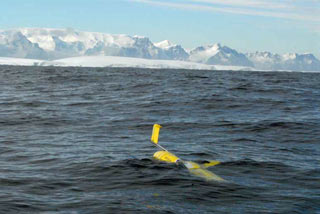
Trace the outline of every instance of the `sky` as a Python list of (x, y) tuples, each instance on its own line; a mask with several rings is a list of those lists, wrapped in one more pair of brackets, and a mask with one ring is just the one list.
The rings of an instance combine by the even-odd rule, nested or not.
[(139, 35), (149, 37), (152, 42), (157, 42), (167, 39), (188, 49), (194, 48), (199, 46), (220, 43), (242, 52), (269, 51), (280, 54), (287, 53), (312, 53), (320, 59), (320, 0), (1, 0), (0, 7), (0, 29), (10, 29), (24, 27), (69, 28), (84, 31), (99, 32), (115, 34)]

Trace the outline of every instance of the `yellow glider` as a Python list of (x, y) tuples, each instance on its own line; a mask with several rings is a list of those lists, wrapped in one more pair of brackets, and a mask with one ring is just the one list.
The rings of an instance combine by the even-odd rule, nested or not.
[(196, 176), (203, 178), (208, 181), (225, 181), (224, 179), (213, 173), (207, 170), (206, 168), (213, 166), (214, 166), (220, 163), (219, 161), (208, 161), (210, 162), (204, 164), (200, 164), (190, 161), (184, 161), (179, 158), (172, 153), (171, 153), (158, 144), (159, 133), (160, 131), (161, 126), (158, 124), (154, 124), (152, 133), (151, 140), (157, 147), (161, 149), (161, 151), (157, 151), (153, 156), (157, 160), (169, 163), (177, 163), (175, 164), (181, 163), (188, 169), (190, 173)]

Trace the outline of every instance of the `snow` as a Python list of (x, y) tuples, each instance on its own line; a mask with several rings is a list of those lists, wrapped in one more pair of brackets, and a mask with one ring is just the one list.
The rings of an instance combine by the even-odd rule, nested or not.
[(109, 56), (83, 56), (81, 57), (74, 57), (51, 61), (47, 61), (42, 65), (53, 66), (74, 66), (79, 67), (77, 66), (86, 67), (128, 67), (141, 68), (174, 69), (188, 69), (211, 70), (215, 70), (215, 66), (189, 62), (169, 60), (153, 60), (138, 58), (123, 57)]
[(52, 51), (55, 49), (55, 45), (54, 41), (52, 37), (49, 33), (49, 32), (54, 30), (50, 29), (43, 29), (23, 28), (19, 30), (21, 31), (21, 33), (30, 41), (33, 43), (38, 43), (39, 45), (39, 47), (43, 48), (43, 49), (48, 51)]
[(12, 65), (29, 66), (39, 65), (44, 61), (40, 60), (29, 59), (19, 58), (14, 58), (0, 57), (0, 65)]
[(36, 60), (16, 58), (10, 58), (0, 57), (0, 65), (14, 65), (35, 66), (33, 65), (42, 66), (75, 67), (124, 67), (141, 68), (164, 69), (181, 69), (204, 70), (252, 70), (252, 68), (247, 67), (235, 66), (209, 65), (190, 62), (170, 60), (153, 60), (138, 58), (121, 57), (109, 56), (84, 56), (80, 57), (76, 57), (66, 58), (58, 60), (49, 61), (43, 60)]
[(66, 29), (61, 29), (39, 28), (22, 28), (18, 30), (30, 41), (34, 43), (38, 43), (41, 48), (48, 51), (54, 51), (55, 45), (53, 38), (54, 36), (67, 43), (78, 42), (84, 43), (85, 49), (93, 48), (98, 42), (102, 42), (106, 43), (106, 45), (110, 46), (114, 45), (122, 47), (130, 47), (135, 43), (134, 37), (129, 36), (124, 34), (113, 35), (104, 33), (90, 32), (84, 32), (76, 31), (70, 28)]
[[(78, 59), (78, 66), (97, 66), (92, 62), (96, 62), (102, 66), (141, 67), (172, 68), (197, 68), (212, 69), (212, 66), (219, 69), (230, 70), (248, 69), (248, 67), (238, 67), (241, 66), (250, 66), (260, 70), (316, 70), (320, 71), (320, 62), (315, 56), (310, 53), (300, 54), (296, 53), (292, 53), (280, 55), (267, 52), (260, 52), (244, 54), (226, 46), (222, 46), (218, 43), (213, 45), (201, 46), (187, 52), (182, 46), (173, 44), (167, 40), (153, 44), (148, 37), (140, 36), (131, 36), (123, 34), (112, 34), (93, 32), (84, 32), (75, 30), (71, 28), (63, 29), (41, 28), (21, 28), (10, 30), (0, 30), (0, 56), (5, 57), (10, 57), (53, 60), (58, 61), (39, 61), (45, 64), (60, 64), (62, 65), (70, 63), (75, 64)], [(5, 64), (31, 65), (39, 62), (32, 60), (25, 60), (19, 59), (15, 60), (2, 58), (0, 63)], [(84, 56), (94, 56), (97, 58), (78, 58)], [(66, 57), (78, 57), (77, 60), (66, 59)], [(115, 56), (112, 58), (106, 58), (102, 56)], [(217, 64), (229, 66), (225, 67), (217, 66)], [(149, 61), (146, 59), (152, 59), (157, 61)], [(134, 57), (132, 61), (129, 57)], [(123, 59), (127, 56), (127, 60)]]
[(289, 53), (285, 54), (282, 56), (284, 61), (293, 60), (297, 58), (297, 54), (293, 53)]
[(218, 44), (210, 45), (212, 46), (201, 47), (199, 47), (204, 49), (201, 51), (194, 50), (190, 52), (191, 54), (189, 60), (195, 62), (201, 62), (203, 63), (207, 61), (210, 57), (214, 56), (220, 51), (221, 47), (221, 45), (217, 43)]
[(154, 43), (154, 47), (155, 46), (159, 48), (165, 49), (169, 49), (171, 47), (176, 46), (169, 41), (167, 40), (165, 40), (157, 43)]

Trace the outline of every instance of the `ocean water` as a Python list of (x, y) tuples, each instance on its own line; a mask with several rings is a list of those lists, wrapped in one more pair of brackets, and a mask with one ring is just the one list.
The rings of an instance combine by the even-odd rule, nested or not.
[[(320, 213), (320, 73), (278, 72), (262, 72), (175, 70), (88, 68), (64, 68), (0, 66), (0, 213), (73, 214), (110, 213), (197, 213)], [(226, 183), (208, 182), (191, 174), (182, 167), (154, 161), (151, 156), (158, 150), (149, 142), (153, 123), (161, 123), (160, 144), (183, 159), (201, 162), (207, 160), (218, 160), (222, 163), (208, 169), (225, 179)]]

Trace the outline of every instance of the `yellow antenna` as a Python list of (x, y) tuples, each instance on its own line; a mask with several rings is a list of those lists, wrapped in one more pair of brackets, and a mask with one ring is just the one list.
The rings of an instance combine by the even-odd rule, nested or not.
[(159, 136), (160, 128), (162, 128), (162, 126), (158, 124), (154, 124), (153, 126), (152, 137), (151, 135), (151, 140), (156, 146), (162, 150), (167, 151), (167, 150), (160, 145), (158, 144), (158, 140)]
[(153, 143), (158, 144), (158, 140), (159, 136), (160, 128), (162, 128), (162, 126), (158, 124), (154, 124), (152, 133), (151, 140)]

